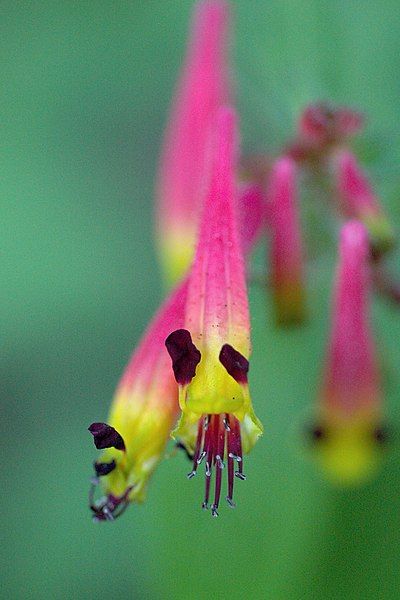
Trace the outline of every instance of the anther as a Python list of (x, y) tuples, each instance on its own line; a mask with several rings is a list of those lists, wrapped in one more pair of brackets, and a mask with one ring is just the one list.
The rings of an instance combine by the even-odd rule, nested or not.
[(223, 424), (225, 428), (225, 430), (229, 432), (230, 430), (231, 432), (231, 429), (227, 418), (224, 418), (223, 420)]
[(236, 471), (235, 474), (236, 477), (241, 480), (246, 480), (246, 475), (243, 475), (245, 474), (238, 472), (240, 471)]
[(199, 456), (199, 457), (196, 462), (199, 466), (205, 457), (207, 453), (206, 451), (202, 451), (200, 455)]
[(187, 474), (187, 478), (189, 479), (193, 478), (196, 474), (196, 471), (193, 470)]
[(225, 467), (224, 463), (219, 455), (216, 455), (215, 459), (216, 463), (220, 469), (223, 469)]
[(107, 506), (104, 506), (102, 510), (102, 512), (108, 521), (114, 521), (114, 517), (112, 513)]
[(209, 508), (208, 502), (206, 501), (205, 500), (202, 504), (202, 509), (204, 510), (208, 510)]
[(242, 458), (239, 456), (231, 452), (228, 454), (229, 458), (231, 458), (237, 461), (238, 463), (242, 461)]
[(211, 477), (211, 470), (209, 462), (206, 462), (205, 469), (205, 474), (207, 477)]
[(226, 500), (228, 504), (232, 509), (236, 508), (236, 505), (232, 498), (231, 499), (228, 495), (226, 498)]
[(217, 508), (219, 508), (213, 504), (211, 507), (211, 513), (212, 517), (218, 517), (219, 515)]

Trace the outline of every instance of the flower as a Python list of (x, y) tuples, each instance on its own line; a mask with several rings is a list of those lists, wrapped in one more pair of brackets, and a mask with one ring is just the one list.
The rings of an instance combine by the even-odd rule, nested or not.
[[(118, 386), (110, 412), (109, 423), (94, 423), (89, 427), (97, 449), (106, 449), (100, 460), (94, 463), (95, 475), (90, 493), (90, 505), (96, 521), (112, 520), (121, 515), (131, 502), (140, 502), (144, 500), (149, 480), (163, 457), (165, 448), (179, 413), (178, 391), (164, 342), (173, 327), (183, 327), (188, 283), (187, 277), (170, 295), (151, 322), (129, 363)], [(262, 190), (256, 185), (248, 184), (241, 189), (238, 202), (239, 214), (240, 238), (244, 254), (249, 254), (262, 228), (263, 200)], [(106, 495), (98, 501), (94, 501), (94, 491), (100, 481)]]
[(105, 450), (100, 460), (95, 463), (96, 477), (93, 482), (98, 485), (99, 479), (106, 496), (96, 503), (93, 498), (94, 489), (92, 486), (90, 504), (96, 520), (112, 519), (120, 515), (130, 502), (140, 502), (144, 500), (149, 479), (163, 456), (166, 445), (179, 413), (178, 397), (175, 380), (171, 372), (169, 356), (165, 350), (164, 341), (172, 329), (183, 325), (188, 280), (184, 280), (172, 293), (159, 310), (150, 324), (129, 363), (118, 386), (110, 411), (108, 423), (93, 423), (89, 429), (94, 437), (96, 448)]
[(383, 211), (378, 198), (374, 192), (366, 174), (362, 170), (354, 154), (346, 150), (341, 150), (333, 155), (333, 167), (335, 175), (337, 190), (341, 203), (342, 211), (347, 217), (356, 218), (364, 223), (368, 230), (373, 254), (378, 256), (385, 252), (393, 246), (394, 240), (394, 234), (391, 226)]
[(331, 150), (335, 145), (342, 144), (359, 132), (362, 128), (364, 124), (364, 119), (362, 114), (347, 107), (336, 107), (328, 103), (318, 102), (309, 105), (303, 110), (298, 121), (298, 130), (297, 137), (288, 148), (287, 153), (295, 160), (300, 162), (305, 161), (309, 161), (313, 163), (321, 161), (324, 157), (326, 152)]
[(239, 237), (241, 241), (243, 254), (246, 258), (250, 254), (264, 229), (265, 200), (263, 190), (258, 184), (252, 183), (242, 184), (239, 191), (238, 214), (238, 221)]
[(272, 290), (277, 323), (283, 325), (288, 325), (302, 322), (305, 316), (304, 273), (301, 225), (297, 207), (296, 168), (294, 161), (287, 157), (281, 157), (274, 165), (271, 173), (267, 195), (269, 223), (271, 235), (270, 258), (270, 281)]
[(381, 424), (382, 400), (373, 339), (370, 327), (369, 302), (370, 281), (368, 233), (364, 225), (356, 221), (349, 221), (342, 227), (339, 246), (339, 259), (334, 290), (332, 323), (324, 377), (320, 397), (318, 421), (311, 433), (316, 443), (317, 457), (327, 474), (336, 481), (346, 484), (358, 483), (367, 477), (376, 467), (380, 459), (379, 449), (386, 438), (386, 432)]
[(177, 89), (163, 145), (157, 189), (157, 235), (160, 258), (167, 284), (171, 284), (179, 280), (189, 267), (192, 259), (196, 241), (198, 221), (201, 210), (202, 189), (205, 167), (209, 129), (219, 106), (228, 101), (230, 94), (226, 55), (229, 14), (228, 4), (222, 0), (203, 0), (196, 4), (186, 60)]
[[(253, 410), (249, 393), (248, 380), (250, 345), (250, 327), (243, 255), (238, 233), (234, 170), (236, 166), (236, 118), (233, 109), (223, 107), (218, 111), (211, 160), (210, 182), (205, 200), (197, 247), (188, 285), (184, 327), (171, 332), (165, 342), (171, 358), (174, 374), (179, 387), (179, 402), (182, 414), (173, 436), (182, 443), (193, 457), (193, 467), (188, 477), (194, 476), (200, 463), (204, 460), (206, 479), (203, 507), (208, 508), (212, 473), (215, 469), (215, 492), (211, 510), (213, 516), (217, 516), (221, 492), (222, 472), (226, 455), (228, 478), (227, 501), (232, 507), (234, 474), (243, 480), (243, 454), (251, 449), (262, 432), (262, 427)], [(237, 464), (236, 474), (234, 467), (235, 460)]]

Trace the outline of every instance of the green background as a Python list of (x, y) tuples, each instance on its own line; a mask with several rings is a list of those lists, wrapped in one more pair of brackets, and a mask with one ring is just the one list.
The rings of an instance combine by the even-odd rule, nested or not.
[[(0, 594), (5, 598), (160, 598), (399, 599), (400, 485), (399, 448), (395, 434), (388, 460), (375, 480), (358, 490), (339, 490), (326, 483), (304, 452), (300, 432), (312, 409), (325, 345), (334, 252), (323, 225), (315, 224), (311, 251), (317, 258), (309, 278), (310, 322), (306, 327), (288, 332), (275, 331), (262, 288), (253, 285), (251, 291), (254, 350), (251, 375), (254, 405), (265, 424), (265, 435), (247, 461), (247, 483), (237, 482), (237, 511), (223, 510), (217, 520), (199, 510), (203, 482), (184, 479), (188, 467), (182, 455), (162, 464), (152, 482), (147, 502), (113, 524), (92, 525), (87, 505), (87, 487), (95, 452), (86, 428), (92, 421), (105, 419), (114, 389), (126, 360), (163, 295), (152, 238), (153, 190), (161, 137), (173, 88), (183, 53), (191, 0), (35, 1), (2, 0), (0, 7), (1, 90), (1, 223), (2, 471), (4, 480), (1, 516), (4, 533), (0, 546), (7, 566)], [(296, 113), (307, 101), (325, 98), (362, 108), (370, 118), (368, 128), (356, 145), (371, 171), (395, 226), (399, 224), (400, 78), (400, 3), (396, 0), (269, 0), (236, 0), (232, 56), (245, 151), (275, 151), (291, 134)], [(374, 307), (374, 324), (382, 359), (388, 420), (395, 432), (400, 420), (399, 395), (400, 335), (399, 312), (378, 299)]]

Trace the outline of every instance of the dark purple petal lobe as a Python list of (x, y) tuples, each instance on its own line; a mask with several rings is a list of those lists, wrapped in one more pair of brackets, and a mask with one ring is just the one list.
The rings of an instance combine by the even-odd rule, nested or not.
[(190, 383), (195, 374), (197, 366), (201, 359), (201, 354), (192, 341), (190, 332), (184, 329), (178, 329), (170, 334), (165, 341), (166, 348), (172, 360), (172, 366), (176, 380), (179, 385), (184, 385)]
[(112, 460), (112, 461), (108, 463), (98, 462), (94, 462), (94, 468), (97, 476), (103, 476), (107, 475), (115, 469), (116, 465), (116, 464), (115, 460)]
[(124, 441), (121, 435), (111, 426), (105, 423), (92, 423), (88, 429), (92, 434), (94, 439), (94, 443), (97, 449), (102, 449), (114, 447), (115, 448), (124, 451), (125, 447)]
[(224, 344), (220, 352), (219, 357), (220, 362), (225, 368), (229, 375), (230, 375), (239, 383), (247, 383), (248, 379), (247, 376), (249, 368), (249, 362), (243, 355), (228, 344)]

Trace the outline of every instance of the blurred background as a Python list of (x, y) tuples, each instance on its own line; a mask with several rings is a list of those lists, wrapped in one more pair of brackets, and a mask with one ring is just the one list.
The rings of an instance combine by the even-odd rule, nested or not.
[[(88, 482), (96, 454), (87, 427), (92, 422), (106, 419), (110, 401), (123, 367), (163, 294), (152, 238), (153, 191), (161, 138), (175, 81), (182, 59), (192, 0), (81, 0), (77, 2), (1, 0), (0, 9), (2, 96), (1, 222), (2, 444), (3, 503), (1, 514), (5, 577), (0, 593), (3, 598), (160, 598), (377, 599), (393, 600), (399, 598), (400, 488), (399, 446), (395, 435), (400, 423), (400, 313), (378, 298), (374, 305), (374, 325), (383, 368), (388, 421), (395, 433), (383, 468), (375, 479), (359, 489), (341, 490), (325, 481), (303, 448), (302, 429), (313, 407), (325, 342), (334, 250), (322, 253), (309, 281), (310, 322), (305, 327), (288, 332), (275, 330), (262, 287), (251, 287), (254, 353), (251, 370), (253, 401), (267, 431), (247, 462), (247, 483), (237, 485), (237, 511), (222, 510), (219, 520), (201, 512), (202, 480), (187, 482), (184, 455), (163, 463), (154, 476), (145, 505), (133, 507), (116, 523), (92, 524), (87, 504)], [(400, 3), (396, 0), (283, 0), (232, 0), (235, 18), (232, 56), (245, 152), (274, 151), (291, 135), (296, 114), (309, 100), (328, 99), (364, 110), (370, 122), (356, 145), (397, 228), (400, 222), (400, 77)]]

